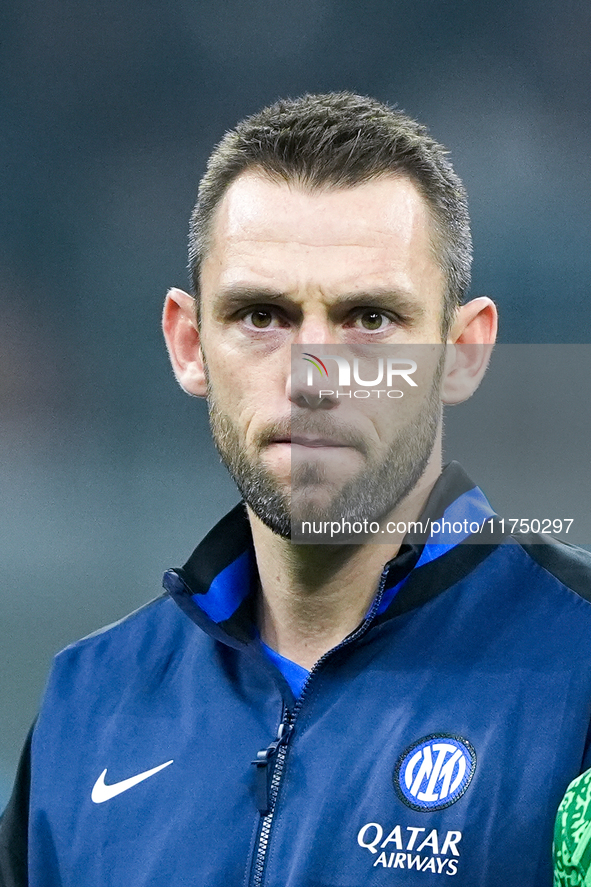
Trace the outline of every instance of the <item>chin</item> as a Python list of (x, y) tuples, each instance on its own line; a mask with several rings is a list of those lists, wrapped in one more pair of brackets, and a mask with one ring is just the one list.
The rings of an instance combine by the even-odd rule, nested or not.
[(306, 491), (297, 496), (292, 498), (292, 504), (291, 515), (292, 521), (329, 520), (337, 518), (336, 514), (335, 495), (329, 496), (322, 494)]

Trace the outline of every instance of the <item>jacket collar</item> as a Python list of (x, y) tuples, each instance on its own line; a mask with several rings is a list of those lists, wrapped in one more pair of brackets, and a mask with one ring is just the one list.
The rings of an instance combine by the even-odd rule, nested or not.
[[(412, 607), (415, 599), (420, 603), (426, 598), (423, 583), (413, 581), (421, 576), (429, 577), (428, 598), (452, 584), (444, 578), (458, 573), (445, 568), (456, 562), (471, 569), (493, 549), (493, 545), (469, 546), (478, 550), (467, 557), (465, 542), (471, 538), (470, 524), (482, 524), (495, 515), (483, 494), (468, 477), (458, 463), (452, 462), (442, 472), (419, 519), (424, 531), (406, 536), (397, 555), (385, 565), (382, 581), (382, 597), (375, 615), (384, 618)], [(233, 646), (242, 647), (257, 637), (252, 615), (253, 592), (258, 580), (251, 533), (244, 503), (240, 503), (221, 520), (206, 536), (183, 567), (165, 572), (163, 585), (182, 609), (211, 635)], [(454, 523), (463, 525), (461, 532), (449, 532)]]

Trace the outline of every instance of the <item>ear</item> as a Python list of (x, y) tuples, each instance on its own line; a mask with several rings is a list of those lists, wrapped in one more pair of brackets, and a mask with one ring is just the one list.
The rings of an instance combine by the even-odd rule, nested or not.
[(459, 403), (469, 398), (478, 387), (487, 369), (497, 333), (497, 308), (490, 298), (479, 297), (459, 307), (448, 340), (446, 361), (442, 383), (442, 399), (444, 403), (451, 404)]
[(173, 287), (167, 294), (164, 307), (162, 325), (168, 351), (176, 379), (184, 391), (192, 395), (204, 397), (207, 391), (207, 386), (194, 300), (189, 294)]

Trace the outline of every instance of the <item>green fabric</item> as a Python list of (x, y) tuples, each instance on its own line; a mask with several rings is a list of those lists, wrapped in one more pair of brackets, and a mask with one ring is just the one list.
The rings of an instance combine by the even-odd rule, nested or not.
[(554, 887), (591, 887), (591, 770), (588, 770), (570, 784), (558, 810), (555, 826), (553, 851), (554, 855)]

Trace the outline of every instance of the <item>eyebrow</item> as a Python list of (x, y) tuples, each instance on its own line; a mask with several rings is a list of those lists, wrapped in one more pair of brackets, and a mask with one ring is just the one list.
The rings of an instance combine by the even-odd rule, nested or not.
[[(418, 302), (411, 292), (403, 289), (388, 287), (379, 287), (373, 289), (344, 293), (335, 297), (333, 308), (344, 309), (363, 307), (388, 308), (408, 321), (418, 321), (426, 315), (425, 307)], [(246, 305), (261, 303), (294, 303), (294, 295), (274, 288), (255, 285), (251, 286), (239, 284), (225, 288), (217, 292), (214, 298), (213, 308), (214, 312), (230, 313)]]
[(338, 306), (346, 308), (363, 307), (388, 308), (396, 313), (409, 320), (418, 320), (425, 316), (425, 309), (409, 291), (396, 288), (386, 287), (341, 294), (338, 299)]
[(290, 297), (285, 293), (276, 289), (257, 286), (239, 285), (235, 285), (219, 290), (214, 297), (213, 308), (214, 312), (222, 311), (227, 314), (245, 305), (251, 304), (284, 301), (290, 301)]

